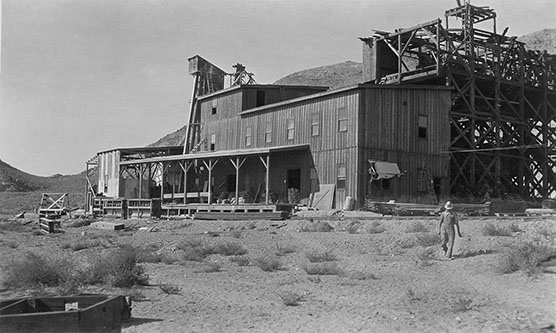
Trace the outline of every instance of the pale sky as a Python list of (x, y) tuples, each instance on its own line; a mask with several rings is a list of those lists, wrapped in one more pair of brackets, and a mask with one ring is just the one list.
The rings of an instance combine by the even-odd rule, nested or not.
[[(198, 54), (226, 71), (232, 72), (234, 63), (243, 63), (259, 83), (270, 83), (295, 71), (347, 61), (361, 62), (361, 43), (357, 38), (371, 35), (373, 29), (390, 31), (444, 17), (444, 11), (457, 6), (456, 0), (212, 0), (1, 0), (0, 159), (28, 173), (45, 176), (56, 174), (74, 174), (85, 170), (85, 162), (99, 151), (114, 148), (144, 146), (184, 126), (193, 80), (187, 73), (188, 67), (187, 58)], [(497, 12), (498, 31), (510, 26), (508, 34), (519, 36), (543, 29), (556, 27), (556, 5), (553, 0), (472, 0), (472, 5), (489, 6)]]

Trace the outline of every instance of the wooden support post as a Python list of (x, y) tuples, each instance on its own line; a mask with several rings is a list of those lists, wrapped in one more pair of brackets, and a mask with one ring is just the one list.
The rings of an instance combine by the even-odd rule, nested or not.
[(210, 206), (212, 202), (212, 169), (215, 167), (219, 160), (218, 159), (214, 160), (214, 161), (209, 159), (208, 164), (204, 161), (203, 162), (204, 164), (207, 168), (209, 173), (208, 178), (208, 202)]
[(230, 161), (236, 170), (236, 182), (235, 199), (236, 205), (239, 201), (239, 170), (247, 158), (243, 158), (242, 157), (241, 162), (239, 156), (238, 158), (237, 156), (235, 161), (230, 158), (229, 157)]
[(259, 157), (262, 163), (265, 167), (266, 169), (265, 188), (266, 193), (265, 198), (265, 204), (268, 205), (269, 203), (269, 179), (270, 159), (270, 155), (266, 155), (266, 162), (261, 155)]
[(141, 198), (142, 198), (142, 194), (143, 180), (143, 171), (144, 167), (143, 164), (139, 164), (139, 186), (138, 197)]

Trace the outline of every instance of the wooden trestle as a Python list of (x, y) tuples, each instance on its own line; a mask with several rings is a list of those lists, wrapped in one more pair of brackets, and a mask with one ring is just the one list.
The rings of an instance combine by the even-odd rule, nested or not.
[[(496, 33), (496, 13), (488, 7), (478, 7), (467, 3), (445, 12), (445, 26), (440, 19), (390, 33), (377, 31), (371, 38), (362, 38), (365, 47), (371, 50), (369, 58), (365, 59), (370, 65), (370, 70), (364, 71), (365, 79), (381, 84), (409, 84), (448, 85), (454, 88), (450, 117), (451, 121), (451, 146), (449, 152), (451, 159), (451, 190), (454, 195), (465, 196), (471, 193), (476, 196), (488, 195), (496, 197), (515, 195), (525, 199), (548, 198), (556, 194), (556, 56), (543, 52), (526, 49), (525, 44), (512, 37)], [(461, 26), (450, 27), (449, 22), (457, 18)], [(478, 29), (488, 23), (492, 23), (490, 31)]]

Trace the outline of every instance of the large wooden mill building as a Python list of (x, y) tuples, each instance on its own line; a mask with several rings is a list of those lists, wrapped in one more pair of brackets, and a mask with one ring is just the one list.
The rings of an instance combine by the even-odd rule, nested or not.
[[(98, 166), (98, 184), (89, 183), (89, 203), (96, 196), (127, 198), (132, 206), (155, 205), (168, 215), (205, 211), (262, 211), (278, 204), (302, 204), (323, 209), (340, 208), (352, 198), (358, 208), (368, 200), (435, 203), (466, 188), (477, 193), (480, 185), (501, 192), (501, 188), (528, 198), (547, 197), (556, 187), (555, 166), (552, 160), (556, 135), (555, 125), (554, 58), (544, 52), (536, 57), (518, 41), (495, 33), (476, 29), (472, 24), (492, 18), (493, 11), (466, 4), (446, 13), (446, 17), (460, 17), (464, 24), (456, 29), (444, 28), (438, 20), (390, 33), (380, 32), (363, 40), (364, 83), (334, 90), (324, 87), (257, 84), (239, 63), (235, 73), (229, 74), (199, 56), (189, 58), (190, 72), (195, 78), (193, 97), (187, 119), (184, 146), (113, 149), (99, 153), (88, 165)], [(225, 87), (227, 75), (232, 83)]]

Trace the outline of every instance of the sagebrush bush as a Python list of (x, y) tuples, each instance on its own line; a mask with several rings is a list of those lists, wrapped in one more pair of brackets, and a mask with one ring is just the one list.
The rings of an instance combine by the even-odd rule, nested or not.
[(282, 300), (283, 304), (287, 306), (298, 306), (301, 302), (305, 300), (305, 295), (303, 294), (292, 291), (286, 291), (279, 294), (279, 295)]
[(511, 273), (517, 271), (522, 271), (529, 275), (533, 275), (538, 273), (542, 270), (539, 268), (540, 263), (551, 257), (556, 255), (556, 249), (548, 245), (531, 242), (526, 242), (519, 244), (513, 244), (507, 247), (504, 252), (505, 253), (501, 258), (499, 264), (499, 270), (503, 273)]
[(234, 256), (229, 259), (229, 260), (234, 263), (238, 264), (240, 266), (245, 266), (249, 265), (250, 261), (250, 260), (248, 257), (244, 256)]
[(6, 276), (4, 282), (5, 286), (9, 288), (25, 288), (48, 287), (55, 287), (71, 279), (75, 265), (66, 257), (57, 257), (59, 256), (50, 257), (37, 254), (33, 252), (26, 252), (22, 257), (6, 266), (4, 271)]
[(217, 261), (211, 261), (206, 263), (206, 266), (203, 271), (207, 273), (220, 272), (222, 269), (222, 263)]
[(435, 245), (440, 244), (440, 237), (438, 234), (434, 233), (423, 233), (416, 236), (416, 243), (421, 246), (426, 247), (432, 246)]
[(235, 243), (220, 243), (215, 246), (212, 252), (214, 252), (211, 254), (220, 254), (226, 256), (239, 255), (243, 255), (247, 253), (247, 251), (242, 245)]
[(379, 278), (373, 273), (369, 272), (356, 271), (352, 271), (348, 273), (346, 273), (346, 277), (356, 280), (375, 280)]
[(24, 225), (17, 222), (0, 222), (0, 231), (22, 232), (26, 232), (30, 229)]
[(254, 260), (254, 264), (262, 270), (264, 271), (271, 272), (283, 269), (283, 264), (278, 258), (272, 257), (259, 257)]
[(417, 251), (416, 255), (419, 260), (425, 262), (434, 259), (434, 254), (435, 250), (433, 247), (429, 247), (427, 248), (421, 249)]
[(350, 234), (356, 234), (358, 231), (361, 225), (362, 224), (358, 221), (352, 221), (354, 222), (350, 222), (346, 227), (346, 231)]
[(306, 253), (306, 255), (307, 259), (311, 262), (323, 262), (334, 261), (338, 258), (332, 253), (332, 249), (328, 251), (323, 252), (319, 252), (313, 251), (315, 252)]
[(315, 222), (311, 221), (307, 221), (301, 225), (300, 230), (303, 232), (329, 232), (333, 230), (335, 229), (327, 222), (325, 221), (319, 221)]
[(116, 287), (130, 288), (134, 286), (148, 285), (149, 276), (146, 274), (143, 266), (138, 264), (140, 257), (140, 249), (129, 245), (123, 245), (117, 249), (103, 256), (95, 258), (92, 264), (86, 271), (86, 281), (91, 284), (107, 284)]
[(499, 227), (494, 224), (490, 223), (487, 223), (482, 229), (482, 231), (483, 235), (488, 236), (503, 236), (505, 237), (512, 236), (512, 231), (508, 228)]
[(323, 262), (321, 263), (315, 263), (308, 265), (303, 266), (302, 269), (305, 270), (307, 274), (312, 275), (342, 275), (343, 273), (342, 269), (338, 265), (336, 262)]
[(465, 312), (470, 310), (474, 307), (472, 305), (473, 301), (471, 298), (464, 296), (459, 296), (453, 300), (452, 305), (452, 310), (455, 312)]
[(168, 295), (176, 294), (180, 294), (181, 292), (181, 291), (180, 287), (174, 284), (159, 284), (159, 287), (161, 291)]
[(281, 256), (283, 256), (291, 253), (295, 253), (296, 248), (292, 245), (282, 244), (276, 243), (276, 255)]
[(421, 222), (416, 222), (407, 227), (406, 232), (409, 233), (428, 232), (428, 228)]
[(381, 225), (381, 223), (377, 221), (373, 221), (366, 229), (367, 232), (372, 234), (376, 234), (384, 232), (386, 229), (385, 227)]

